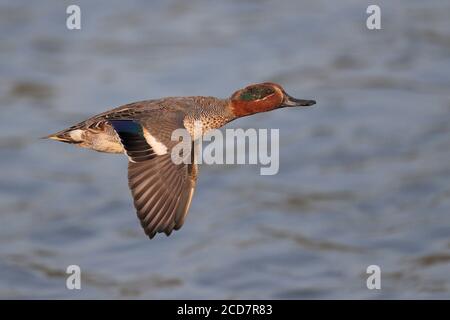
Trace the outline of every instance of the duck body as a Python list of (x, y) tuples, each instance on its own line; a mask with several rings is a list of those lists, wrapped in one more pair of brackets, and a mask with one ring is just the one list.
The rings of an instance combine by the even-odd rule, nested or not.
[[(196, 184), (198, 169), (195, 162), (175, 164), (171, 159), (171, 151), (179, 141), (172, 141), (172, 133), (178, 129), (185, 129), (193, 140), (198, 139), (212, 129), (216, 129), (237, 118), (284, 107), (313, 105), (316, 101), (295, 99), (286, 94), (281, 86), (271, 83), (262, 83), (248, 86), (235, 92), (230, 98), (224, 99), (200, 96), (182, 97), (172, 97), (136, 102), (124, 105), (94, 116), (69, 128), (48, 136), (47, 138), (106, 153), (125, 153), (129, 158), (128, 173), (129, 184), (138, 216), (147, 235), (152, 239), (156, 233), (163, 232), (168, 235), (182, 226), (188, 211)], [(197, 123), (201, 123), (201, 132), (199, 136), (194, 127)], [(192, 158), (195, 154), (191, 149)]]
[(69, 128), (47, 137), (51, 139), (74, 144), (80, 147), (91, 149), (101, 152), (112, 153), (124, 153), (125, 151), (118, 135), (110, 121), (135, 121), (142, 124), (147, 141), (150, 145), (154, 141), (164, 140), (166, 144), (170, 144), (171, 134), (174, 129), (185, 128), (194, 140), (194, 121), (200, 121), (204, 134), (213, 129), (219, 128), (236, 117), (226, 107), (229, 102), (225, 99), (220, 99), (212, 97), (194, 96), (190, 97), (170, 97), (154, 100), (145, 100), (124, 105), (92, 117)]

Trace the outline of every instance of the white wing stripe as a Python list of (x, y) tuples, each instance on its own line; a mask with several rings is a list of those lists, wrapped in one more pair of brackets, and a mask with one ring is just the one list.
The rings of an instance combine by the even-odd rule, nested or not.
[(168, 149), (167, 148), (163, 143), (159, 141), (153, 136), (144, 128), (143, 127), (144, 135), (144, 136), (147, 142), (152, 148), (154, 152), (158, 155), (162, 155), (166, 154)]

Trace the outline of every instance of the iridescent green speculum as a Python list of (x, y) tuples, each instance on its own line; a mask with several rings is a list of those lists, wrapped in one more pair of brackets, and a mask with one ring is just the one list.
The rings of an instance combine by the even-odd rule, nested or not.
[(254, 88), (250, 88), (246, 89), (240, 96), (240, 99), (246, 101), (252, 101), (256, 100), (261, 99), (275, 92), (274, 89), (267, 87), (252, 87)]

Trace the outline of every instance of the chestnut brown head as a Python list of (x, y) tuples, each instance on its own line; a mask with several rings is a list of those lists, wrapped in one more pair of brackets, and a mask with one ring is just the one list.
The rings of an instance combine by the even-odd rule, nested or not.
[(241, 117), (261, 112), (264, 112), (285, 107), (300, 107), (311, 106), (317, 103), (313, 100), (306, 100), (294, 98), (288, 95), (280, 85), (273, 83), (266, 82), (264, 83), (250, 85), (235, 92), (230, 98), (232, 111), (236, 117)]

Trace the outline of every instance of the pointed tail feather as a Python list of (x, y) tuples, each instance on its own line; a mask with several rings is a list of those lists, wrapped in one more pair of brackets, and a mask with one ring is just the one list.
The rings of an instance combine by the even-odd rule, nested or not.
[(41, 139), (49, 139), (63, 142), (67, 143), (76, 144), (83, 142), (79, 134), (74, 134), (74, 130), (67, 129), (47, 136), (41, 137)]

